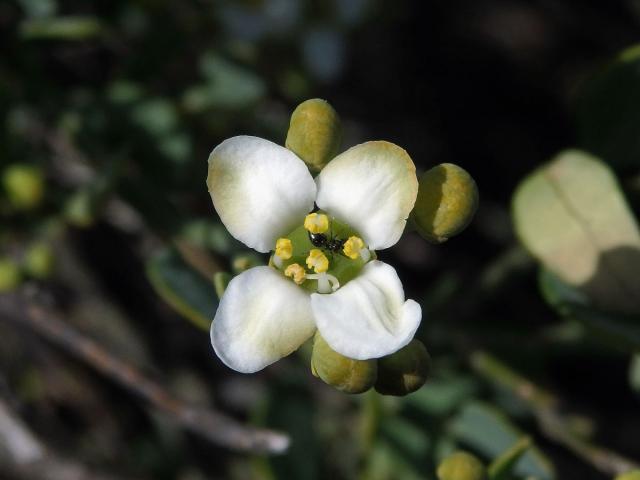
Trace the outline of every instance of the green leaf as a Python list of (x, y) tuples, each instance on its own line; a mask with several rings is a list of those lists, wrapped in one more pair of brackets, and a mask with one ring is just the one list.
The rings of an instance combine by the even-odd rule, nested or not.
[(318, 439), (315, 435), (310, 435), (314, 430), (314, 418), (316, 411), (310, 403), (306, 392), (297, 383), (279, 382), (274, 379), (271, 383), (271, 388), (264, 414), (267, 427), (286, 431), (291, 438), (291, 446), (285, 455), (272, 457), (269, 460), (275, 474), (275, 478), (307, 479), (312, 480), (319, 478), (320, 450)]
[(623, 50), (613, 61), (586, 82), (579, 95), (577, 106), (577, 127), (580, 146), (600, 156), (609, 163), (618, 166), (640, 165), (640, 44)]
[(400, 478), (404, 480), (421, 480), (426, 478), (417, 468), (416, 466), (407, 461), (403, 455), (390, 443), (382, 439), (377, 440), (371, 453), (367, 458), (368, 463), (363, 473), (360, 478), (367, 480), (392, 480)]
[(492, 461), (488, 468), (489, 480), (507, 480), (522, 457), (530, 447), (532, 443), (530, 437), (523, 437), (512, 446)]
[(184, 107), (189, 111), (196, 113), (215, 108), (226, 109), (242, 109), (255, 103), (265, 95), (266, 88), (261, 78), (249, 71), (237, 66), (218, 56), (209, 53), (204, 55), (201, 62), (201, 71), (206, 79), (206, 83), (192, 87), (186, 91), (183, 100)]
[(192, 147), (191, 139), (185, 132), (177, 132), (169, 135), (158, 142), (158, 149), (169, 159), (178, 164), (184, 164), (191, 159)]
[(448, 379), (430, 379), (425, 386), (404, 399), (405, 404), (414, 408), (428, 415), (442, 416), (450, 413), (456, 409), (464, 402), (474, 395), (477, 390), (477, 383), (470, 377), (456, 377)]
[(244, 245), (233, 238), (222, 224), (209, 219), (197, 218), (198, 219), (188, 220), (183, 224), (179, 233), (180, 237), (185, 239), (189, 242), (202, 248), (210, 249), (221, 255), (228, 256), (237, 251), (245, 249)]
[(393, 445), (407, 457), (416, 462), (425, 457), (431, 446), (430, 440), (426, 432), (410, 421), (398, 416), (394, 416), (385, 420), (380, 427), (382, 436), (391, 444)]
[(155, 255), (148, 261), (146, 269), (148, 278), (156, 291), (174, 310), (200, 328), (208, 331), (217, 307), (217, 297), (213, 284), (192, 268), (186, 263), (175, 249), (169, 247)]
[(148, 133), (161, 139), (166, 135), (174, 131), (178, 125), (178, 113), (174, 105), (168, 99), (160, 98), (154, 98), (140, 103), (132, 111), (132, 120), (141, 127), (145, 129)]
[[(464, 406), (460, 413), (456, 416), (450, 426), (452, 434), (460, 441), (468, 445), (489, 458), (497, 457), (525, 435), (507, 419), (504, 414), (491, 406), (478, 402), (470, 402)], [(534, 446), (524, 454), (514, 469), (515, 474), (523, 476), (532, 476), (542, 480), (553, 480), (556, 476), (551, 462), (542, 453), (539, 449)]]
[(637, 224), (628, 207), (612, 172), (604, 163), (589, 154), (575, 150), (563, 152), (529, 176), (520, 184), (514, 196), (513, 211), (516, 231), (522, 243), (544, 266), (558, 276), (561, 280), (585, 293), (594, 304), (606, 310), (628, 313), (640, 312), (640, 284), (637, 280), (637, 273), (640, 269), (640, 235)]
[(20, 32), (22, 37), (26, 39), (47, 39), (77, 41), (85, 40), (97, 37), (103, 34), (104, 30), (102, 25), (96, 17), (88, 16), (69, 16), (65, 17), (37, 18), (23, 21), (20, 26)]
[(539, 275), (539, 285), (543, 296), (547, 302), (562, 315), (578, 321), (584, 326), (589, 333), (601, 343), (607, 343), (617, 348), (633, 352), (640, 349), (640, 315), (628, 315), (604, 311), (588, 305), (587, 299), (582, 292), (564, 282), (551, 272), (542, 268)]
[(120, 105), (128, 105), (140, 100), (143, 96), (143, 87), (133, 82), (126, 80), (118, 80), (109, 85), (106, 95), (109, 100), (115, 104)]
[(53, 16), (56, 12), (58, 6), (56, 0), (18, 0), (18, 3), (28, 17), (37, 18), (41, 18)]

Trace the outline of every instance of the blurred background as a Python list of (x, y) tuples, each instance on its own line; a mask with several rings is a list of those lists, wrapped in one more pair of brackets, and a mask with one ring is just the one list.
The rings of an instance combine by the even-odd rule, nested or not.
[[(614, 477), (640, 464), (640, 356), (640, 314), (559, 280), (586, 256), (600, 258), (598, 232), (630, 231), (622, 243), (629, 250), (614, 267), (602, 261), (615, 290), (637, 291), (639, 242), (634, 217), (640, 207), (640, 51), (627, 49), (640, 41), (640, 4), (637, 0), (564, 2), (559, 0), (455, 0), (451, 1), (311, 0), (113, 0), (109, 1), (13, 0), (0, 2), (0, 326), (0, 478), (54, 479), (106, 478), (139, 479), (433, 479), (441, 458), (462, 447), (488, 463), (525, 435), (533, 441), (510, 474), (514, 478), (602, 480)], [(341, 151), (369, 139), (389, 140), (408, 150), (420, 173), (442, 162), (456, 163), (475, 177), (482, 199), (474, 220), (460, 236), (433, 246), (412, 232), (379, 257), (397, 267), (408, 297), (420, 301), (425, 314), (418, 336), (433, 356), (432, 376), (420, 391), (402, 398), (380, 396), (374, 392), (349, 397), (310, 375), (308, 347), (258, 374), (246, 376), (229, 370), (213, 355), (207, 330), (218, 303), (212, 279), (217, 271), (239, 272), (265, 260), (230, 237), (215, 213), (205, 186), (207, 154), (223, 139), (239, 134), (257, 135), (284, 145), (291, 112), (302, 100), (325, 98), (339, 113), (345, 131)], [(511, 202), (519, 183), (566, 148), (579, 148), (599, 157), (598, 165), (618, 180), (594, 183), (619, 200), (610, 217), (585, 229), (597, 252), (568, 247), (576, 255), (560, 266), (515, 233)], [(292, 442), (284, 455), (264, 454), (284, 437)], [(533, 230), (553, 244), (563, 228)], [(523, 202), (520, 215), (540, 207)]]

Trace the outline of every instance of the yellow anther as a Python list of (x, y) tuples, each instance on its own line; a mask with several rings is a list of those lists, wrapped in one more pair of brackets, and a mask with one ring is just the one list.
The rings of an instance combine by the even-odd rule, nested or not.
[(287, 260), (291, 258), (292, 254), (292, 242), (287, 238), (279, 238), (276, 243), (275, 254), (283, 260)]
[(326, 232), (329, 228), (329, 220), (326, 214), (310, 213), (305, 217), (304, 224), (304, 228), (313, 234), (318, 234)]
[(343, 246), (343, 253), (348, 257), (353, 260), (357, 259), (360, 255), (360, 253), (365, 247), (363, 240), (355, 236), (350, 236)]
[(294, 263), (286, 267), (284, 272), (285, 276), (293, 278), (294, 282), (299, 285), (303, 283), (306, 278), (306, 274), (304, 269), (300, 264)]
[(329, 260), (321, 250), (317, 249), (312, 249), (309, 253), (309, 255), (306, 260), (306, 263), (309, 269), (313, 269), (317, 273), (322, 273), (327, 271), (329, 267)]

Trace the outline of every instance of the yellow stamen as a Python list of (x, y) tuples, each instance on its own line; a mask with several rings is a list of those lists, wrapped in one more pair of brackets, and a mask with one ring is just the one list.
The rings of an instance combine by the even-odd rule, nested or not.
[(326, 214), (310, 213), (305, 217), (304, 224), (304, 228), (313, 234), (318, 234), (326, 232), (329, 228), (329, 220)]
[(283, 260), (288, 260), (292, 255), (292, 242), (287, 238), (279, 238), (276, 243), (275, 254)]
[(294, 282), (299, 285), (303, 283), (306, 278), (306, 274), (304, 268), (297, 263), (293, 263), (286, 267), (284, 272), (285, 276), (293, 278)]
[(313, 269), (317, 273), (322, 273), (327, 271), (329, 267), (329, 260), (321, 250), (317, 249), (312, 249), (309, 253), (309, 255), (306, 260), (306, 263), (309, 269)]
[(355, 236), (350, 236), (343, 246), (343, 253), (348, 257), (353, 260), (357, 259), (360, 255), (361, 250), (365, 247), (363, 240)]

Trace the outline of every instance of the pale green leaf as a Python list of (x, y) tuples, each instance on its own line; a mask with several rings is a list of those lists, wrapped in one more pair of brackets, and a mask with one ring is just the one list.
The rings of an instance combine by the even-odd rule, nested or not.
[(406, 456), (416, 461), (425, 457), (429, 450), (431, 445), (430, 439), (425, 431), (418, 425), (399, 416), (396, 416), (385, 420), (380, 427), (382, 436)]
[(533, 173), (520, 184), (514, 196), (513, 211), (516, 231), (521, 241), (533, 255), (562, 280), (584, 292), (594, 304), (604, 309), (629, 313), (640, 312), (640, 285), (637, 275), (640, 270), (640, 234), (635, 220), (625, 201), (615, 177), (609, 168), (597, 158), (576, 149), (563, 152)]
[(520, 460), (530, 447), (531, 445), (531, 439), (528, 437), (523, 437), (512, 446), (505, 451), (492, 461), (488, 468), (489, 480), (507, 480)]
[(150, 134), (162, 139), (168, 134), (175, 130), (178, 125), (178, 113), (175, 106), (168, 99), (162, 98), (154, 98), (143, 102), (136, 106), (132, 112), (132, 118), (134, 122), (144, 129)]
[(405, 401), (406, 405), (410, 406), (428, 415), (442, 416), (450, 413), (460, 406), (464, 402), (475, 394), (477, 390), (477, 383), (470, 377), (455, 377), (446, 379), (436, 378), (429, 380), (425, 387), (406, 397)]
[[(450, 427), (453, 434), (458, 440), (471, 447), (489, 458), (495, 458), (511, 447), (524, 435), (517, 427), (513, 425), (503, 413), (488, 405), (475, 401), (467, 404), (454, 419)], [(532, 446), (522, 457), (514, 469), (515, 474), (523, 476), (532, 476), (542, 480), (553, 480), (555, 476), (554, 468), (550, 462), (537, 447)]]
[(153, 256), (147, 263), (147, 275), (152, 285), (156, 291), (174, 310), (200, 328), (208, 331), (217, 307), (217, 297), (214, 285), (186, 263), (175, 249), (168, 248)]
[(264, 96), (266, 88), (262, 79), (250, 71), (236, 65), (216, 55), (206, 53), (201, 60), (201, 69), (207, 83), (194, 86), (186, 91), (183, 100), (184, 107), (190, 112), (199, 112), (214, 108), (231, 109), (241, 109), (253, 104)]
[(20, 32), (23, 38), (30, 39), (47, 39), (76, 41), (85, 40), (97, 37), (103, 34), (104, 30), (103, 26), (96, 17), (88, 16), (68, 16), (66, 17), (58, 17), (36, 18), (23, 21), (20, 25)]

